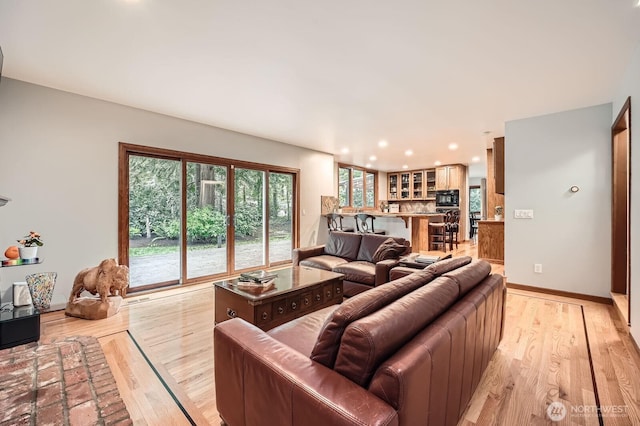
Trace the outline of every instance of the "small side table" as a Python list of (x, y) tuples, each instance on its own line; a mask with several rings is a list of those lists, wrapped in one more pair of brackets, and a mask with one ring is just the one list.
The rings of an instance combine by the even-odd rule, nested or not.
[(29, 306), (13, 307), (13, 309), (0, 312), (0, 350), (32, 342), (38, 341), (40, 337), (40, 312), (30, 304)]

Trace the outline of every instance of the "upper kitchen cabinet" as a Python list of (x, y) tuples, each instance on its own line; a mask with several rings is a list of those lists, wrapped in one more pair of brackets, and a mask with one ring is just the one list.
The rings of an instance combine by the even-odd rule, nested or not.
[(411, 198), (415, 200), (420, 200), (424, 199), (425, 195), (424, 190), (424, 173), (421, 169), (420, 171), (415, 171), (411, 172)]
[(390, 173), (387, 175), (388, 185), (388, 200), (397, 200), (398, 198), (398, 182), (399, 174), (397, 173)]
[(505, 137), (494, 138), (493, 149), (493, 164), (494, 170), (495, 188), (495, 192), (500, 194), (504, 194), (505, 179), (504, 176), (504, 147)]
[(400, 200), (407, 200), (411, 199), (411, 172), (404, 172), (399, 174), (400, 184)]
[(440, 190), (463, 189), (465, 175), (464, 170), (464, 166), (460, 165), (452, 165), (448, 166), (436, 167), (436, 176), (435, 189)]
[(388, 200), (410, 200), (412, 192), (412, 174), (408, 172), (388, 173), (387, 177), (388, 183)]
[(436, 182), (436, 174), (435, 169), (428, 169), (424, 171), (426, 186), (426, 200), (435, 200)]

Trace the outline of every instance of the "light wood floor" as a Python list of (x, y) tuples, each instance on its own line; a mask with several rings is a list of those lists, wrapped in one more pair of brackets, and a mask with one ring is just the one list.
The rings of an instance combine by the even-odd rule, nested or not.
[[(598, 425), (598, 417), (593, 412), (597, 398), (604, 413), (602, 419), (605, 425), (640, 425), (640, 358), (635, 350), (623, 324), (610, 306), (587, 301), (517, 290), (508, 290), (504, 337), (460, 423), (464, 425), (502, 425), (553, 424), (546, 415), (546, 408), (551, 401), (562, 401), (569, 413), (559, 424)], [(148, 425), (218, 424), (213, 377), (213, 317), (214, 295), (212, 285), (208, 283), (129, 298), (119, 314), (106, 320), (90, 321), (67, 317), (61, 312), (48, 313), (42, 317), (42, 337), (68, 335), (92, 335), (99, 338), (123, 399), (135, 424)], [(455, 255), (475, 255), (475, 245), (461, 244)], [(493, 265), (494, 272), (503, 273), (503, 265)], [(611, 413), (612, 409), (619, 412), (616, 418)]]

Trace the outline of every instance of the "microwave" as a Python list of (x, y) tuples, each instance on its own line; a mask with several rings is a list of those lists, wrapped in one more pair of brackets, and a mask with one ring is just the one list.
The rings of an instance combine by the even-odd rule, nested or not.
[(459, 190), (445, 190), (443, 191), (436, 191), (436, 207), (459, 207)]

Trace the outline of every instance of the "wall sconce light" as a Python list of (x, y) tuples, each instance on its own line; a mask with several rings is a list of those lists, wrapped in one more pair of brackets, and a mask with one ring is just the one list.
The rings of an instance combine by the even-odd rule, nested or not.
[(0, 207), (8, 203), (7, 202), (11, 201), (11, 199), (5, 196), (0, 195)]

